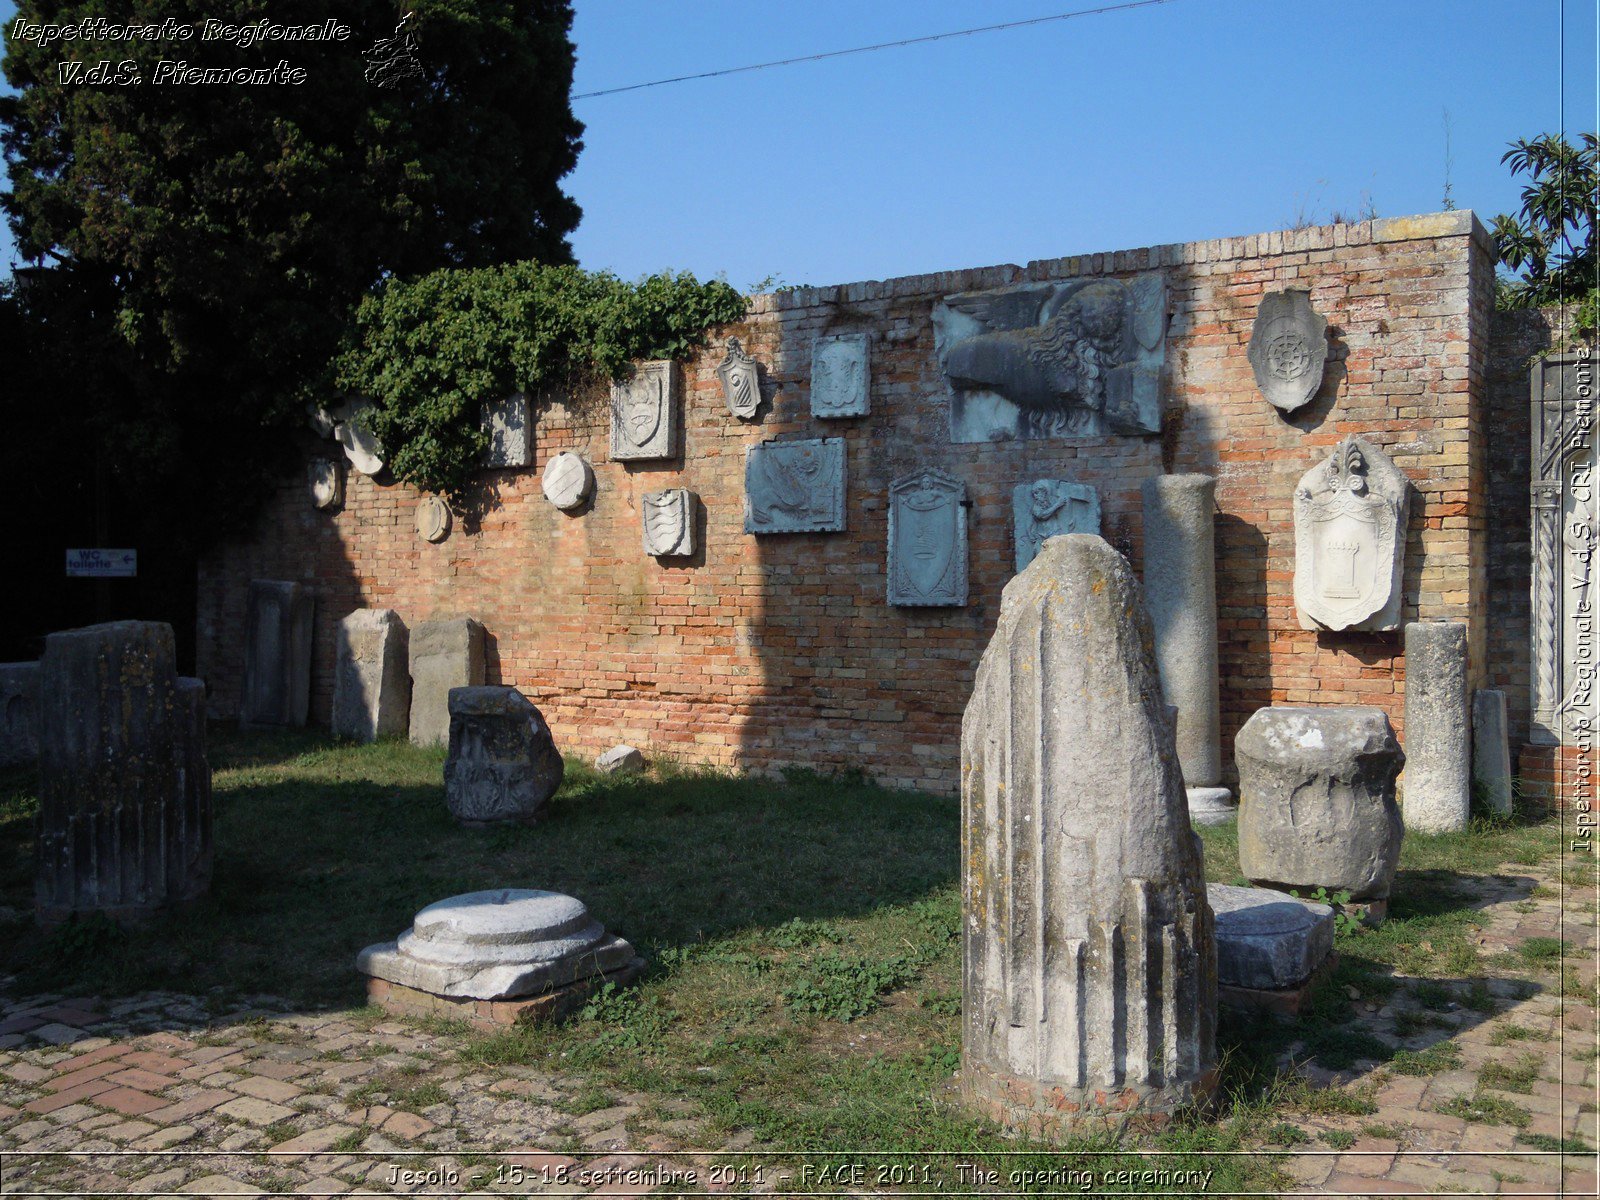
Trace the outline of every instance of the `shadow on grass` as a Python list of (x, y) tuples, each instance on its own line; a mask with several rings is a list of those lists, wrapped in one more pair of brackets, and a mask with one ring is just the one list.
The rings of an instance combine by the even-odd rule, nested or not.
[(33, 804), (16, 798), (0, 812), (0, 852), (6, 900), (22, 917), (0, 927), (0, 955), (18, 976), (12, 991), (119, 997), (146, 990), (276, 995), (304, 1004), (359, 1004), (364, 990), (352, 960), (361, 946), (397, 935), (422, 906), (456, 893), (491, 887), (539, 887), (577, 895), (609, 927), (651, 953), (793, 919), (843, 918), (910, 901), (955, 880), (958, 802), (819, 776), (785, 782), (668, 771), (663, 778), (610, 779), (575, 763), (537, 826), (466, 831), (448, 818), (440, 778), (443, 753), (400, 743), (350, 747), (306, 732), (218, 733), (214, 740), (216, 857), (212, 890), (200, 903), (130, 931), (82, 926), (44, 935), (27, 921)]

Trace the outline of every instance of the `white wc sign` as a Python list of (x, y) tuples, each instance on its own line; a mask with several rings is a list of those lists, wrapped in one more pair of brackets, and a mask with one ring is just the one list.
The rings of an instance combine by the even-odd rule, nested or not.
[(137, 553), (135, 549), (80, 548), (68, 548), (66, 552), (66, 576), (73, 577), (108, 578), (113, 577), (135, 577), (137, 573)]

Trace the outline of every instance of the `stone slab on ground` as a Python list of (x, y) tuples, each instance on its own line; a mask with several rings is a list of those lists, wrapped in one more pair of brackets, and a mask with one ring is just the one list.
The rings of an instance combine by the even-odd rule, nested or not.
[(1213, 883), (1206, 890), (1215, 917), (1218, 984), (1253, 990), (1274, 990), (1298, 987), (1311, 977), (1333, 950), (1334, 913), (1328, 905), (1303, 902), (1282, 892), (1264, 888), (1246, 888)]

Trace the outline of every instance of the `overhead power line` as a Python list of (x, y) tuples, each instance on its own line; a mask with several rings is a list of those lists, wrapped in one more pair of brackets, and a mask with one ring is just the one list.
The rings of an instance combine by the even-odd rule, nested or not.
[(712, 78), (823, 60), (992, 32), (1003, 31), (1084, 17), (1168, 4), (1174, 0), (1130, 0), (1128, 2), (1029, 19), (897, 40), (858, 47), (674, 77), (574, 95), (573, 101), (623, 93), (682, 82)]

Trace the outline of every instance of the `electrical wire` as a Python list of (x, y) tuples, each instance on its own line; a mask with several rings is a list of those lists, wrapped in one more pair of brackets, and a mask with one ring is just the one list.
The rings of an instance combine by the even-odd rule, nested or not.
[(938, 41), (960, 37), (1032, 26), (1090, 16), (1167, 4), (1174, 0), (1128, 0), (1128, 2), (1029, 19), (897, 40), (859, 47), (674, 77), (573, 95), (573, 101), (618, 94), (676, 83), (724, 76)]

